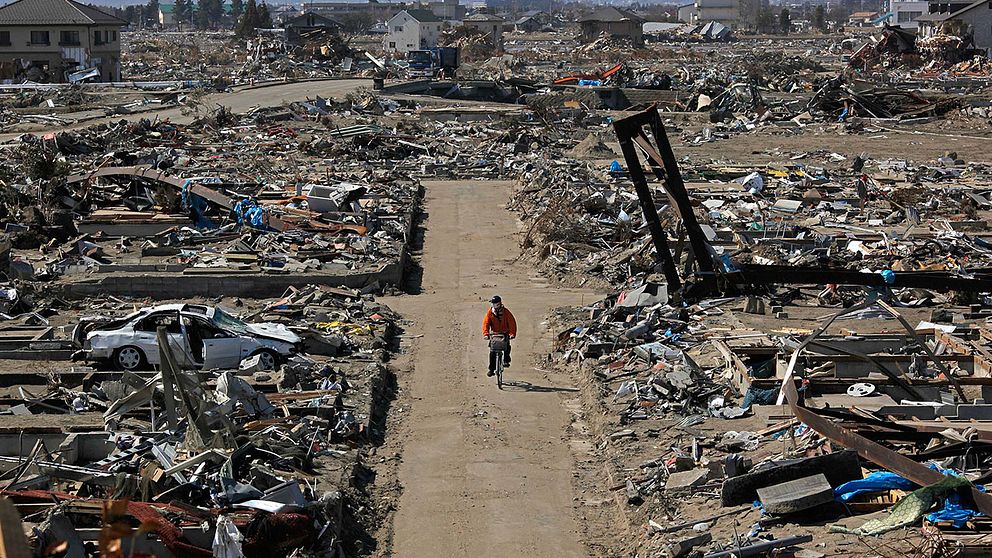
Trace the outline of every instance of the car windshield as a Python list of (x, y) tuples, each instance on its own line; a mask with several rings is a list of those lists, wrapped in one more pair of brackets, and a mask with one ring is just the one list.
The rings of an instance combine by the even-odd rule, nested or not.
[(431, 53), (428, 51), (411, 51), (409, 54), (409, 62), (413, 64), (431, 64)]
[(218, 327), (241, 334), (249, 333), (247, 324), (225, 312), (220, 307), (216, 308), (211, 321)]

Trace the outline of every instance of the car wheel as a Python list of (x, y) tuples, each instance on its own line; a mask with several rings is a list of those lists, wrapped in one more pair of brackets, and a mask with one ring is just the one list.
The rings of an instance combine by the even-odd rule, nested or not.
[(120, 370), (133, 371), (141, 369), (147, 364), (145, 356), (141, 349), (133, 346), (126, 346), (116, 350), (113, 357), (113, 363), (115, 367)]
[(275, 370), (278, 360), (276, 353), (268, 350), (263, 350), (255, 353), (255, 355), (259, 356), (259, 367), (263, 370)]

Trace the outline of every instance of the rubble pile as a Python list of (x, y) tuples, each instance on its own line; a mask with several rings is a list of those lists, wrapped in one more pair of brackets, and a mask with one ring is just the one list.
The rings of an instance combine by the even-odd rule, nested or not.
[[(0, 93), (0, 124), (39, 127), (0, 146), (9, 164), (0, 170), (0, 267), (8, 273), (0, 288), (0, 413), (9, 420), (0, 449), (5, 496), (24, 520), (35, 555), (63, 544), (68, 557), (93, 555), (111, 542), (134, 556), (351, 556), (391, 551), (371, 545), (370, 528), (384, 524), (395, 502), (366, 494), (369, 459), (382, 438), (400, 318), (374, 297), (397, 293), (419, 254), (413, 248), (425, 180), (460, 181), (479, 189), (516, 184), (506, 206), (519, 215), (521, 251), (514, 273), (530, 262), (580, 302), (547, 322), (557, 334), (549, 360), (579, 391), (568, 441), (583, 520), (609, 507), (600, 556), (856, 555), (899, 554), (934, 558), (985, 548), (992, 500), (984, 491), (992, 470), (986, 441), (992, 394), (992, 231), (992, 166), (979, 155), (989, 126), (988, 61), (957, 36), (922, 39), (890, 27), (868, 42), (834, 35), (753, 39), (712, 22), (661, 34), (643, 47), (607, 33), (584, 45), (570, 32), (519, 33), (497, 57), (484, 33), (460, 27), (446, 31), (440, 43), (461, 49), (457, 78), (393, 80), (405, 74), (399, 57), (360, 56), (356, 44), (383, 44), (382, 36), (344, 38), (332, 30), (305, 31), (292, 43), (280, 29), (237, 42), (230, 33), (127, 33), (122, 56), (125, 76), (160, 90), (110, 99), (99, 86), (30, 90), (12, 86)], [(364, 86), (314, 81), (311, 97), (235, 111), (186, 88), (226, 87), (252, 101), (258, 82), (322, 78), (349, 72), (376, 76)], [(147, 110), (153, 99), (185, 117), (106, 118), (107, 111)], [(540, 371), (515, 357), (512, 375)], [(521, 381), (523, 391), (559, 391)], [(89, 110), (101, 123), (80, 125)], [(280, 86), (278, 99), (301, 85)]]
[(956, 36), (939, 34), (927, 38), (919, 39), (915, 44), (917, 49), (934, 63), (949, 65), (955, 64), (961, 61), (967, 50), (965, 41), (961, 38)]
[[(983, 358), (992, 337), (988, 324), (990, 246), (983, 222), (992, 206), (984, 196), (989, 165), (965, 162), (952, 152), (927, 163), (871, 159), (862, 153), (851, 160), (835, 152), (804, 153), (743, 175), (738, 169), (665, 160), (670, 141), (656, 130), (661, 116), (654, 107), (614, 123), (620, 143), (634, 121), (655, 131), (646, 162), (628, 160), (608, 176), (574, 162), (539, 171), (542, 180), (524, 180), (516, 201), (529, 228), (524, 247), (552, 262), (549, 271), (583, 277), (600, 274), (614, 289), (595, 304), (558, 311), (553, 359), (561, 369), (572, 371), (594, 406), (585, 416), (604, 418), (585, 425), (606, 466), (606, 483), (617, 496), (625, 518), (643, 536), (618, 540), (611, 554), (721, 556), (742, 547), (749, 554), (813, 542), (825, 552), (848, 552), (846, 534), (880, 536), (900, 529), (898, 537), (885, 542), (893, 551), (910, 552), (919, 539), (936, 541), (930, 557), (954, 548), (980, 549), (992, 501), (984, 493), (992, 462), (971, 454), (968, 438), (989, 419), (985, 385), (992, 370)], [(660, 218), (657, 230), (636, 200), (651, 196)], [(660, 167), (665, 180), (649, 181), (651, 164)]]
[[(129, 304), (119, 299), (106, 300), (103, 316), (82, 318), (91, 355), (104, 338), (119, 343), (158, 344), (161, 372), (127, 372), (113, 376), (72, 368), (44, 389), (22, 390), (20, 402), (6, 403), (0, 413), (17, 415), (23, 422), (22, 441), (33, 449), (22, 458), (0, 457), (18, 470), (3, 494), (26, 519), (34, 548), (43, 549), (65, 542), (81, 556), (85, 547), (113, 540), (134, 552), (168, 556), (216, 555), (287, 556), (295, 553), (332, 554), (351, 548), (344, 510), (353, 497), (349, 471), (359, 462), (386, 385), (385, 352), (396, 318), (387, 308), (354, 291), (307, 285), (254, 307), (242, 306), (246, 321), (226, 315), (199, 322), (213, 307), (186, 303), (141, 309), (157, 326), (149, 341), (128, 341), (103, 333), (104, 324), (127, 319)], [(235, 334), (233, 341), (247, 335), (278, 335), (296, 340), (295, 350), (268, 368), (259, 356), (224, 358), (212, 348), (220, 341), (195, 337), (207, 327)], [(71, 418), (72, 433), (47, 434), (42, 424), (56, 424)], [(114, 524), (113, 536), (98, 528)], [(198, 345), (205, 361), (196, 365)], [(259, 322), (265, 319), (279, 320), (279, 324)], [(172, 329), (179, 319), (185, 328)]]
[(575, 61), (590, 60), (600, 60), (615, 59), (619, 56), (636, 59), (647, 59), (651, 57), (651, 52), (647, 49), (637, 46), (629, 38), (612, 35), (603, 31), (599, 37), (578, 47), (572, 52)]
[(493, 57), (496, 50), (493, 46), (491, 37), (481, 29), (463, 26), (450, 28), (443, 31), (438, 39), (438, 45), (446, 47), (454, 47), (459, 49), (462, 60), (467, 62), (487, 60)]
[(150, 32), (121, 33), (122, 66), (121, 73), (134, 81), (193, 80), (213, 81), (231, 76), (229, 70), (237, 66), (238, 53), (227, 34), (211, 32), (162, 34)]
[(357, 55), (338, 33), (328, 30), (314, 30), (301, 35), (299, 44), (290, 44), (284, 34), (264, 33), (240, 42), (231, 32), (175, 33), (130, 32), (122, 34), (122, 72), (132, 81), (193, 81), (219, 86), (256, 83), (268, 80), (335, 76), (343, 73), (342, 62)]

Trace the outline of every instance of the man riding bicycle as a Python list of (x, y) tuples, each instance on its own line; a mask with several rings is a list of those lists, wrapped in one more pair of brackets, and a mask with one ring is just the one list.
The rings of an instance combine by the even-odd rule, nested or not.
[[(490, 299), (491, 307), (487, 311), (483, 321), (482, 330), (483, 336), (488, 340), (492, 334), (504, 334), (509, 339), (515, 339), (517, 328), (514, 316), (502, 303), (501, 297), (497, 295)], [(494, 376), (496, 368), (496, 352), (490, 351), (488, 376)], [(510, 344), (507, 340), (504, 355), (504, 367), (508, 367), (510, 363)]]

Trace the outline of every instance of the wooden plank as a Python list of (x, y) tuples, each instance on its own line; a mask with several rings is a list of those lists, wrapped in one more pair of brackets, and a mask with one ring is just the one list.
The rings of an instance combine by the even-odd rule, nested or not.
[(723, 341), (714, 339), (710, 341), (716, 349), (721, 353), (726, 360), (730, 375), (731, 382), (742, 396), (750, 389), (751, 383), (751, 379), (746, 365), (741, 360)]
[(23, 531), (21, 518), (12, 502), (7, 498), (0, 498), (0, 558), (31, 558), (31, 548)]

